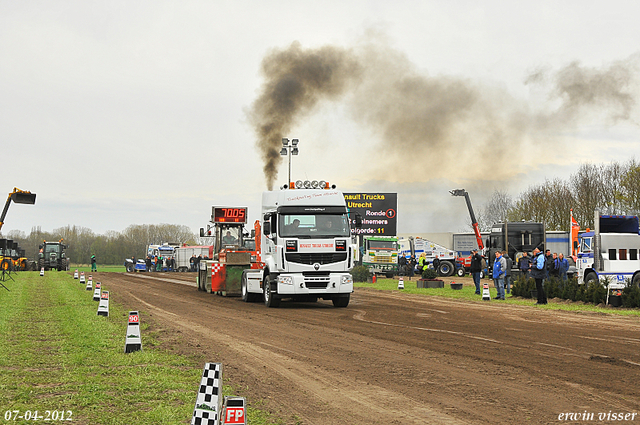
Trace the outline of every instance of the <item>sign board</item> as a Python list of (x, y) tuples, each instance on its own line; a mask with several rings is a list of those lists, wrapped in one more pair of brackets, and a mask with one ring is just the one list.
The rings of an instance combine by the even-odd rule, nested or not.
[[(397, 236), (397, 193), (344, 193), (345, 200), (349, 214), (352, 234), (358, 234), (376, 236)], [(362, 217), (362, 225), (359, 229), (355, 227), (355, 219), (357, 213)]]
[(240, 223), (245, 224), (247, 221), (247, 207), (212, 207), (212, 222), (217, 223)]
[(129, 353), (142, 350), (141, 335), (140, 336), (139, 316), (138, 311), (129, 311), (127, 331), (125, 341), (125, 345), (124, 352)]
[(109, 291), (102, 291), (98, 308), (97, 315), (99, 315), (108, 317), (109, 315)]
[(231, 424), (242, 425), (246, 425), (246, 400), (242, 397), (225, 397), (223, 411), (223, 425)]

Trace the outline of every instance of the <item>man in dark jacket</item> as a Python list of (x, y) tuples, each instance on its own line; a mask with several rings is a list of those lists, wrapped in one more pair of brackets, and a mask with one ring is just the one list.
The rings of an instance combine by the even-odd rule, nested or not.
[(506, 267), (505, 277), (505, 281), (504, 285), (506, 293), (510, 294), (512, 269), (513, 265), (513, 261), (508, 255), (507, 251), (503, 251), (503, 255), (506, 261), (507, 269)]
[(475, 294), (481, 295), (480, 284), (481, 265), (482, 259), (477, 249), (473, 249), (472, 252), (471, 257), (470, 272), (472, 275), (475, 286)]
[(407, 269), (407, 260), (405, 256), (403, 255), (399, 255), (398, 262), (398, 267), (399, 275), (404, 277), (407, 273), (406, 267)]
[(531, 259), (528, 255), (526, 251), (524, 251), (522, 256), (518, 261), (518, 268), (525, 279), (529, 277), (529, 272), (531, 268)]
[(545, 253), (545, 259), (546, 265), (545, 272), (545, 279), (549, 279), (551, 271), (553, 267), (553, 257), (550, 250), (548, 248)]

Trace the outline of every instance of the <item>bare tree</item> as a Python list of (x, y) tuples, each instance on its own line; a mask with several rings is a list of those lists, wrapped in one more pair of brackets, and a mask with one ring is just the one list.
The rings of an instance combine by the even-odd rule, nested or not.
[(640, 213), (640, 164), (633, 160), (628, 165), (628, 167), (621, 179), (620, 183), (621, 193), (620, 197), (627, 214), (636, 214)]
[(507, 219), (509, 211), (513, 206), (513, 198), (505, 191), (495, 190), (488, 202), (480, 212), (477, 219), (481, 231), (490, 231), (492, 224), (503, 222)]
[(574, 216), (582, 228), (590, 227), (593, 228), (593, 224), (594, 211), (598, 209), (603, 204), (601, 170), (597, 165), (591, 164), (582, 164), (576, 173), (571, 175), (569, 184), (576, 200), (574, 207)]
[(510, 211), (509, 216), (509, 221), (525, 221), (544, 222), (547, 230), (569, 230), (569, 212), (574, 201), (574, 198), (568, 183), (560, 179), (547, 180), (542, 184), (531, 186), (524, 192), (519, 197), (514, 206)]

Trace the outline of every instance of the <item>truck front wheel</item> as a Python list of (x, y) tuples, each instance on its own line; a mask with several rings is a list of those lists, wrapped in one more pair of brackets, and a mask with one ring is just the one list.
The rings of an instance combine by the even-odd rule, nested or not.
[(340, 296), (332, 299), (332, 300), (334, 307), (336, 307), (343, 308), (348, 306), (350, 299), (350, 294), (345, 295), (347, 296)]
[(267, 307), (271, 308), (275, 308), (279, 307), (280, 303), (280, 299), (275, 297), (271, 289), (271, 282), (267, 273), (265, 273), (263, 284), (263, 290), (264, 302)]
[(250, 293), (248, 290), (248, 285), (246, 273), (243, 272), (241, 282), (241, 292), (242, 300), (245, 302), (251, 302), (255, 301), (255, 298), (256, 294)]
[(640, 273), (637, 273), (637, 274), (633, 276), (632, 281), (632, 286), (634, 286), (640, 288)]
[(587, 274), (584, 279), (584, 283), (588, 285), (589, 283), (594, 282), (598, 282), (598, 278), (596, 274), (597, 273), (591, 272)]

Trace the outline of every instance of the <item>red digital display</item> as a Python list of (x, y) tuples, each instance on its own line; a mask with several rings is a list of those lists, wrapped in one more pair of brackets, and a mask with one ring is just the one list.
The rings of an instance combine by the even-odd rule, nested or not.
[(214, 212), (213, 221), (216, 223), (246, 223), (246, 208), (242, 207), (238, 208), (214, 207)]

